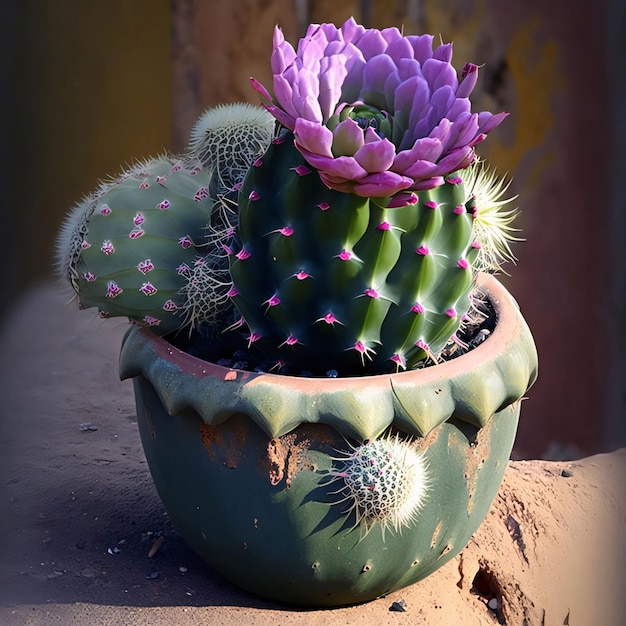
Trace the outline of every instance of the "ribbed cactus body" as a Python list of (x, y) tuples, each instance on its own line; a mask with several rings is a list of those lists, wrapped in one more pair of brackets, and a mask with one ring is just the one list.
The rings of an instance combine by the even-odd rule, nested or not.
[(293, 145), (293, 135), (284, 131), (250, 170), (240, 192), (238, 246), (231, 257), (232, 297), (249, 327), (251, 343), (259, 342), (266, 351), (273, 346), (276, 357), (320, 374), (331, 368), (343, 375), (380, 372), (415, 366), (419, 361), (443, 348), (460, 324), (469, 307), (477, 247), (473, 244), (472, 215), (461, 178), (451, 175), (443, 186), (419, 194), (418, 203), (400, 208), (385, 208), (388, 198), (367, 198), (328, 189)]
[(140, 323), (152, 326), (161, 335), (177, 329), (186, 323), (184, 312), (185, 298), (180, 293), (186, 285), (206, 239), (207, 223), (210, 219), (214, 202), (209, 197), (210, 177), (199, 167), (162, 157), (132, 169), (113, 183), (106, 184), (85, 203), (85, 233), (70, 269), (72, 282), (78, 293), (81, 307), (97, 307), (104, 316), (126, 316)]

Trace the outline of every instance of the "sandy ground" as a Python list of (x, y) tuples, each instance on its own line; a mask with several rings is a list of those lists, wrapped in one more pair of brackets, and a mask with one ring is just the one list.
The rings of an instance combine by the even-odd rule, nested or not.
[[(104, 323), (90, 312), (78, 312), (52, 284), (26, 294), (4, 326), (0, 337), (2, 410), (0, 425), (0, 457), (2, 464), (0, 519), (0, 625), (169, 625), (270, 624), (275, 625), (370, 624), (462, 626), (505, 624), (512, 626), (623, 626), (626, 622), (625, 582), (626, 578), (626, 450), (573, 462), (510, 462), (501, 490), (486, 520), (463, 553), (426, 580), (366, 605), (332, 610), (300, 610), (272, 603), (236, 589), (197, 559), (173, 529), (153, 487), (138, 437), (131, 383), (118, 381), (117, 356), (125, 325), (117, 320)], [(161, 548), (150, 558), (148, 553), (158, 538)], [(402, 604), (404, 611), (390, 610)]]

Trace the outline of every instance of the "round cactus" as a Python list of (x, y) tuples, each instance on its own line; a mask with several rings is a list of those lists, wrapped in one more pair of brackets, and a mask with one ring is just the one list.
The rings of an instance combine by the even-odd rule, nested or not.
[(449, 176), (442, 186), (421, 192), (413, 205), (389, 208), (386, 199), (370, 198), (329, 189), (293, 145), (293, 135), (284, 131), (250, 170), (239, 195), (239, 242), (230, 266), (234, 287), (232, 299), (250, 328), (250, 341), (282, 358), (319, 373), (336, 368), (343, 376), (416, 367), (420, 361), (440, 351), (458, 329), (469, 308), (475, 262), (480, 246), (473, 231), (473, 206), (469, 207), (467, 191), (459, 174)]
[(207, 331), (216, 330), (217, 320), (227, 319), (232, 311), (232, 302), (228, 296), (231, 286), (228, 255), (238, 220), (238, 213), (236, 199), (237, 191), (250, 167), (269, 145), (274, 131), (275, 120), (264, 108), (245, 103), (228, 104), (206, 110), (196, 122), (191, 132), (188, 153), (191, 157), (199, 160), (205, 170), (211, 174), (210, 192), (220, 210), (214, 210), (208, 223), (206, 255), (197, 261), (188, 274), (188, 281), (183, 288), (185, 317), (192, 326)]
[(333, 468), (330, 472), (333, 482), (339, 481), (342, 485), (338, 492), (345, 497), (339, 502), (348, 504), (345, 514), (355, 514), (355, 526), (360, 525), (364, 536), (378, 522), (381, 526), (383, 537), (387, 528), (397, 532), (413, 523), (425, 501), (428, 490), (428, 474), (424, 456), (417, 451), (410, 442), (396, 436), (377, 439), (356, 448), (345, 458), (334, 459), (343, 466), (338, 470)]
[(125, 316), (139, 323), (151, 326), (161, 335), (185, 325), (185, 316), (181, 315), (184, 299), (181, 293), (206, 242), (206, 228), (215, 204), (209, 197), (210, 176), (195, 162), (186, 162), (168, 157), (161, 157), (134, 166), (114, 181), (105, 183), (72, 211), (61, 230), (57, 247), (58, 267), (77, 292), (81, 308), (97, 307), (103, 316)]
[(222, 105), (206, 110), (193, 126), (188, 147), (189, 153), (199, 159), (204, 167), (210, 171), (215, 170), (217, 175), (214, 179), (216, 195), (226, 195), (241, 184), (251, 164), (265, 151), (271, 140), (274, 130), (275, 120), (264, 108), (245, 103), (238, 103), (230, 105)]

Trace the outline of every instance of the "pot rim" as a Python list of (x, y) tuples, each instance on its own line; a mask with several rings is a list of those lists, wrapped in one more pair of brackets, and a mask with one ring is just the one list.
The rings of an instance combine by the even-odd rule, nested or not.
[[(373, 439), (392, 424), (421, 437), (453, 415), (481, 427), (497, 411), (518, 400), (535, 381), (537, 374), (537, 352), (532, 336), (515, 300), (502, 284), (491, 274), (478, 273), (475, 286), (484, 291), (496, 312), (496, 325), (489, 337), (481, 344), (459, 357), (420, 369), (363, 376), (330, 378), (318, 377), (312, 378), (246, 371), (218, 365), (191, 355), (177, 348), (145, 327), (132, 326), (124, 338), (120, 360), (121, 379), (142, 375), (152, 383), (172, 416), (185, 408), (194, 408), (207, 423), (220, 423), (236, 412), (247, 412), (272, 437), (280, 436), (303, 422), (346, 423), (339, 431), (353, 438)], [(442, 396), (434, 415), (428, 415), (434, 401), (431, 395)], [(304, 415), (294, 418), (287, 415), (291, 402), (293, 412), (304, 411)], [(365, 411), (370, 414), (380, 411), (381, 415), (358, 416), (358, 411)], [(280, 401), (272, 401), (267, 394), (283, 396)]]

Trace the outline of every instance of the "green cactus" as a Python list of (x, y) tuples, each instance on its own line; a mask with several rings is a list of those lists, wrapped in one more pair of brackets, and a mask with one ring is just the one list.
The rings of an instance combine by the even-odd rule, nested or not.
[(342, 375), (412, 368), (427, 357), (436, 355), (456, 332), (471, 306), (470, 295), (480, 244), (474, 240), (472, 203), (460, 176), (452, 173), (441, 187), (419, 193), (418, 203), (399, 208), (384, 208), (388, 199), (368, 198), (328, 189), (294, 146), (291, 133), (284, 131), (250, 170), (239, 195), (239, 247), (231, 257), (232, 297), (250, 330), (250, 342), (275, 352), (276, 358), (319, 373), (336, 368)]
[(185, 300), (181, 294), (205, 244), (207, 223), (215, 205), (209, 197), (210, 178), (197, 163), (188, 163), (168, 157), (161, 157), (137, 165), (112, 182), (103, 184), (97, 191), (77, 206), (67, 219), (58, 242), (58, 263), (60, 271), (68, 278), (78, 295), (81, 308), (98, 307), (103, 317), (125, 316), (139, 323), (152, 326), (159, 335), (179, 329), (186, 323)]
[(181, 157), (165, 156), (138, 164), (112, 182), (103, 183), (98, 190), (73, 208), (61, 228), (57, 243), (57, 264), (60, 275), (69, 280), (83, 308), (97, 307), (103, 317), (125, 316), (139, 323), (152, 326), (157, 334), (165, 334), (187, 326), (212, 330), (230, 316), (232, 304), (227, 295), (231, 285), (228, 269), (228, 251), (237, 223), (236, 191), (250, 165), (270, 143), (275, 121), (263, 108), (245, 104), (234, 104), (207, 110), (194, 126), (187, 154)]

